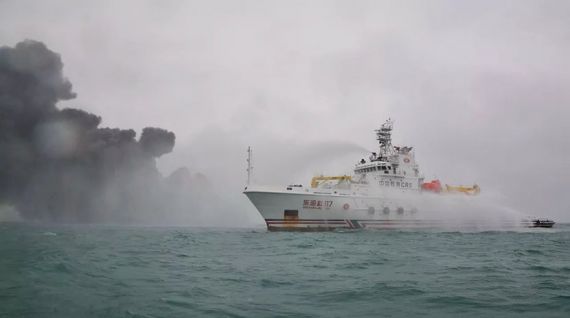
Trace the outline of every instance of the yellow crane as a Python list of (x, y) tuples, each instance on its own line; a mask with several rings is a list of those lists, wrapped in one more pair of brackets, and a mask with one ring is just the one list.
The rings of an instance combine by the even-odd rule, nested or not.
[(476, 195), (480, 193), (480, 187), (476, 184), (470, 187), (468, 186), (453, 186), (445, 184), (446, 190), (445, 188), (446, 192), (451, 193), (462, 193), (472, 195)]
[(334, 180), (343, 181), (351, 181), (352, 177), (347, 175), (337, 176), (324, 176), (320, 175), (322, 176), (316, 176), (312, 178), (311, 183), (311, 187), (313, 188), (317, 188), (320, 183), (324, 181)]

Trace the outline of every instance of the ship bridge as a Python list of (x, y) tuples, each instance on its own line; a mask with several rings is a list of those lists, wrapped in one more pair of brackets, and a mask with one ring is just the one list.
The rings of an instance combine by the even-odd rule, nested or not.
[(393, 127), (393, 121), (388, 119), (379, 129), (375, 130), (379, 146), (379, 153), (372, 152), (368, 159), (361, 159), (356, 165), (354, 169), (355, 181), (361, 183), (369, 183), (373, 182), (379, 186), (394, 187), (408, 189), (419, 190), (424, 178), (420, 176), (419, 167), (416, 162), (413, 147), (403, 146), (393, 146), (391, 138)]

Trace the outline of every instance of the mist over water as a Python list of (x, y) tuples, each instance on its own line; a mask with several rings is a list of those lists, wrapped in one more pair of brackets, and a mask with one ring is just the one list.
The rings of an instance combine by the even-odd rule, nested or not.
[[(249, 140), (244, 140), (231, 133), (214, 130), (209, 131), (199, 134), (186, 145), (179, 145), (174, 155), (162, 158), (159, 163), (160, 170), (167, 174), (176, 166), (187, 165), (194, 171), (206, 171), (209, 186), (200, 199), (202, 212), (198, 215), (194, 212), (186, 213), (186, 220), (192, 219), (190, 224), (217, 226), (237, 226), (241, 227), (264, 226), (264, 220), (243, 193), (247, 178), (246, 168), (247, 146), (253, 146), (253, 171), (251, 185), (266, 185), (285, 186), (289, 184), (302, 184), (308, 187), (312, 176), (320, 174), (351, 174), (354, 163), (366, 149), (357, 143), (337, 141), (316, 142), (286, 139), (275, 136), (263, 136)], [(179, 219), (175, 213), (172, 218)]]
[(503, 204), (496, 201), (496, 199), (483, 193), (477, 196), (471, 196), (447, 194), (440, 195), (427, 193), (415, 198), (411, 198), (411, 202), (418, 207), (419, 212), (416, 212), (429, 219), (438, 219), (447, 222), (447, 227), (455, 226), (476, 229), (507, 229), (521, 226), (521, 222), (525, 219), (524, 213), (513, 209)]
[[(536, 216), (513, 208), (506, 203), (500, 195), (487, 191), (483, 188), (479, 194), (469, 194), (446, 192), (435, 193), (428, 191), (417, 192), (413, 191), (403, 191), (398, 189), (380, 186), (371, 181), (366, 187), (360, 189), (368, 196), (372, 198), (379, 198), (379, 202), (371, 200), (371, 204), (382, 207), (388, 207), (391, 211), (386, 215), (382, 215), (382, 211), (375, 211), (385, 218), (396, 220), (412, 220), (425, 221), (425, 227), (473, 231), (500, 230), (511, 230), (516, 227), (523, 227), (523, 221), (527, 221)], [(402, 214), (395, 212), (400, 207), (404, 209)]]

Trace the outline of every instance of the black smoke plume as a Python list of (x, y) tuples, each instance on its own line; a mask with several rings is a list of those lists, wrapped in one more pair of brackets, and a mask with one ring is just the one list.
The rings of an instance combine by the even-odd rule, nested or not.
[(73, 99), (72, 85), (62, 74), (63, 65), (60, 56), (49, 49), (41, 42), (26, 40), (13, 47), (0, 47), (0, 203), (7, 203), (16, 207), (22, 217), (26, 219), (63, 222), (137, 221), (137, 215), (160, 210), (158, 206), (165, 200), (165, 181), (156, 168), (156, 158), (172, 151), (175, 141), (175, 134), (159, 128), (145, 128), (137, 141), (135, 131), (113, 128), (100, 128), (101, 117), (75, 108), (58, 109), (56, 105), (58, 101)]

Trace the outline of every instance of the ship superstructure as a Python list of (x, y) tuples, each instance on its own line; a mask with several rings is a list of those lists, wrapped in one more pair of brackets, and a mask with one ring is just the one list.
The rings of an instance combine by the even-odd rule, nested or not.
[(419, 167), (415, 160), (414, 152), (412, 147), (404, 146), (393, 146), (391, 138), (393, 127), (393, 123), (389, 118), (380, 128), (375, 130), (379, 146), (379, 153), (372, 152), (368, 159), (362, 159), (355, 165), (353, 181), (359, 184), (373, 184), (382, 188), (397, 189), (403, 191), (411, 191), (418, 192), (421, 188), (423, 178), (420, 174)]

